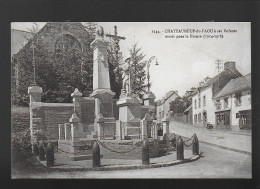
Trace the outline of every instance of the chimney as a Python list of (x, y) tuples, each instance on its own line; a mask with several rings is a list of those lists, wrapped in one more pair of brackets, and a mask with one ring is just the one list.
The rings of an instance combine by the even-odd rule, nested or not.
[(201, 81), (200, 83), (199, 81), (199, 87), (202, 87), (204, 84), (205, 83)]
[(204, 83), (207, 83), (211, 78), (210, 77), (206, 77), (204, 80)]
[(236, 68), (236, 62), (225, 62), (224, 67), (225, 70), (227, 68), (231, 70), (235, 70)]

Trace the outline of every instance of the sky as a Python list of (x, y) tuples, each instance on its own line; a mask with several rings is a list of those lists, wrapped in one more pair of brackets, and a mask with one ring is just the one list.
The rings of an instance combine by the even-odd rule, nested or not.
[[(232, 61), (236, 62), (237, 69), (244, 75), (251, 73), (251, 24), (248, 22), (163, 22), (96, 22), (103, 27), (105, 33), (114, 34), (114, 25), (117, 25), (117, 29), (118, 35), (126, 37), (126, 39), (120, 41), (120, 49), (125, 59), (129, 56), (129, 50), (134, 42), (138, 42), (138, 46), (142, 48), (142, 52), (146, 55), (144, 60), (149, 60), (153, 55), (157, 58), (159, 65), (155, 66), (155, 60), (151, 61), (150, 72), (150, 80), (152, 83), (151, 90), (155, 95), (157, 100), (161, 99), (168, 91), (177, 90), (180, 97), (193, 86), (197, 87), (199, 82), (208, 76), (211, 77), (215, 76), (217, 73), (215, 62), (218, 59), (223, 62)], [(11, 24), (11, 29), (28, 30), (33, 22), (16, 22)], [(223, 35), (223, 38), (203, 38), (206, 35), (216, 36)], [(175, 33), (182, 29), (192, 29), (184, 33)], [(41, 29), (47, 22), (37, 22)], [(202, 38), (191, 38), (190, 35), (201, 35)], [(190, 33), (195, 29), (199, 29), (200, 33)], [(177, 36), (185, 36), (186, 34), (189, 38), (177, 38)], [(173, 34), (176, 38), (167, 38), (164, 36), (172, 36)], [(209, 33), (214, 30), (218, 33)], [(153, 31), (159, 31), (160, 33), (153, 33)], [(236, 32), (230, 32), (231, 29)]]

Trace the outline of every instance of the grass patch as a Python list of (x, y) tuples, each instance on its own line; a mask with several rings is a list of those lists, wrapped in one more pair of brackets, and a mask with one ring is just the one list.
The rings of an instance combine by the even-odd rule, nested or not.
[(31, 149), (30, 134), (30, 118), (29, 107), (12, 107), (11, 110), (11, 149), (12, 167), (16, 167), (19, 168), (18, 164), (24, 164), (25, 160), (31, 157), (32, 157)]

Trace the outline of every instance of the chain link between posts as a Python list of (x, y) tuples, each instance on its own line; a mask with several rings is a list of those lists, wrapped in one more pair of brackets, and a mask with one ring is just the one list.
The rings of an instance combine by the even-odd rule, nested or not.
[[(174, 143), (170, 143), (170, 146), (166, 148), (166, 150), (167, 152), (173, 148), (175, 148), (173, 150), (176, 148), (175, 145), (177, 142), (176, 140)], [(173, 136), (174, 134), (176, 138), (176, 134), (174, 133), (172, 133), (169, 137), (171, 142), (172, 135)]]
[[(192, 146), (194, 142), (194, 138), (195, 134), (193, 134), (190, 138), (184, 141), (183, 142), (184, 146), (188, 147)], [(189, 140), (190, 141), (191, 140), (193, 141), (189, 144), (187, 144)]]
[(113, 152), (118, 153), (122, 153), (122, 154), (124, 153), (128, 153), (136, 149), (142, 145), (142, 141), (144, 140), (142, 140), (136, 143), (134, 147), (128, 150), (124, 151), (118, 151), (108, 147), (103, 143), (101, 141), (97, 140), (98, 145), (99, 144), (106, 149)]
[[(183, 142), (184, 146), (188, 147), (192, 146), (194, 142), (194, 138), (195, 134), (194, 133), (191, 137), (186, 140), (183, 140)], [(176, 143), (177, 145), (177, 136), (180, 137), (182, 136), (179, 136), (174, 133), (168, 138), (171, 138), (174, 134), (176, 138), (176, 140), (172, 145), (173, 147)], [(190, 144), (188, 143), (191, 139), (192, 141)]]
[[(106, 149), (112, 152), (119, 153), (128, 153), (136, 149), (141, 146), (143, 140), (140, 141), (136, 143), (134, 147), (128, 150), (124, 151), (118, 151), (114, 149), (107, 147), (105, 144), (98, 140), (96, 140), (98, 144), (105, 148)], [(184, 141), (183, 142), (184, 146), (189, 147), (193, 145), (194, 141), (193, 139), (194, 139), (195, 134), (193, 134), (190, 138)], [(87, 149), (85, 149), (75, 153), (71, 152), (69, 152), (62, 150), (57, 147), (54, 147), (59, 151), (67, 154), (74, 155), (81, 153), (87, 150), (89, 150), (89, 148)], [(173, 147), (177, 144), (177, 136), (174, 132), (169, 138), (171, 138), (174, 134), (176, 138), (176, 141), (175, 142), (171, 144), (171, 146), (167, 148), (167, 151)], [(186, 143), (191, 140), (192, 138), (192, 142), (189, 144)]]
[[(118, 153), (126, 153), (130, 152), (134, 150), (142, 145), (142, 141), (144, 140), (142, 140), (136, 143), (134, 147), (128, 150), (124, 151), (118, 151), (108, 147), (103, 143), (101, 141), (97, 140), (96, 140), (99, 145), (100, 145), (106, 149), (113, 152)], [(91, 150), (88, 148), (89, 149), (85, 149), (75, 153), (62, 150), (60, 148), (56, 147), (55, 148), (59, 151), (67, 154), (74, 155), (81, 153), (87, 150)]]

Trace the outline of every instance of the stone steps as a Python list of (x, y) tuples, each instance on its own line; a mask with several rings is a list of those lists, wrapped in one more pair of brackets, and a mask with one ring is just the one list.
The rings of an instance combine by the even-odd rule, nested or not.
[[(70, 160), (75, 161), (88, 160), (92, 160), (92, 154), (89, 154), (85, 155), (77, 155), (68, 157), (70, 158)], [(100, 154), (100, 158), (103, 158), (103, 154)]]

